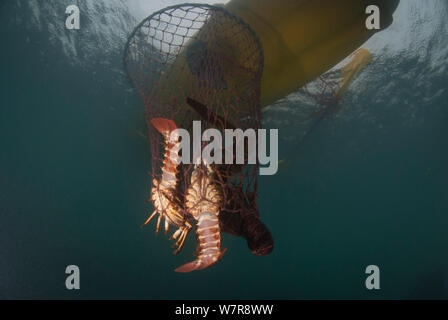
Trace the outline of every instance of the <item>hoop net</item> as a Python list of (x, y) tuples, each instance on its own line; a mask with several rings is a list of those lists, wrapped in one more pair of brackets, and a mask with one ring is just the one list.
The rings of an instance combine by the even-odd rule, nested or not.
[[(152, 159), (152, 176), (156, 179), (161, 179), (165, 147), (164, 138), (149, 122), (154, 118), (165, 118), (174, 120), (177, 126), (189, 131), (191, 138), (193, 120), (200, 120), (202, 132), (209, 128), (220, 130), (223, 138), (225, 128), (257, 129), (261, 127), (260, 100), (260, 89), (263, 61), (262, 48), (256, 36), (247, 24), (221, 7), (195, 4), (186, 4), (166, 8), (153, 14), (141, 22), (129, 37), (125, 52), (124, 62), (129, 78), (143, 100), (148, 128)], [(228, 213), (244, 215), (250, 213), (258, 215), (255, 201), (257, 186), (258, 163), (248, 164), (246, 152), (243, 165), (219, 165), (215, 183), (221, 186), (224, 200), (222, 210)], [(181, 164), (179, 168), (179, 197), (184, 196), (193, 168), (193, 164)], [(197, 102), (196, 107), (187, 102), (187, 98)], [(202, 149), (207, 144), (202, 143)]]

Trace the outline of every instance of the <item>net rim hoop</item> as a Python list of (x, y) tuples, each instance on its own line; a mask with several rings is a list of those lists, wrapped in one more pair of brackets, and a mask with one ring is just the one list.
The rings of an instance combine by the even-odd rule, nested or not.
[(250, 34), (252, 35), (260, 50), (260, 56), (261, 60), (260, 65), (258, 69), (260, 80), (263, 74), (264, 64), (264, 53), (262, 44), (258, 36), (254, 30), (250, 26), (250, 25), (241, 18), (225, 8), (224, 6), (206, 4), (198, 3), (190, 3), (188, 2), (186, 3), (169, 6), (156, 11), (151, 14), (142, 20), (133, 30), (128, 37), (124, 48), (123, 63), (126, 74), (132, 86), (133, 84), (131, 76), (128, 72), (127, 63), (126, 57), (129, 49), (130, 43), (139, 29), (143, 25), (157, 15), (159, 15), (169, 10), (185, 7), (201, 7), (214, 10), (223, 12), (233, 18), (238, 22), (248, 29)]

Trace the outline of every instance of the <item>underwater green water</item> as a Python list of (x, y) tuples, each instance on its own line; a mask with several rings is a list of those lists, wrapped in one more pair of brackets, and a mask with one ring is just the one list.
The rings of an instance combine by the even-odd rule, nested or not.
[[(0, 5), (2, 44), (0, 57), (0, 299), (26, 298), (99, 299), (109, 298), (144, 299), (369, 299), (448, 298), (448, 168), (448, 115), (446, 91), (432, 98), (431, 103), (415, 115), (425, 120), (417, 125), (402, 125), (407, 106), (396, 101), (393, 107), (378, 108), (378, 117), (382, 119), (383, 130), (376, 130), (360, 120), (340, 121), (336, 118), (328, 118), (298, 147), (291, 141), (280, 146), (280, 158), (295, 159), (288, 167), (281, 166), (277, 176), (260, 176), (259, 205), (263, 220), (274, 236), (275, 246), (273, 253), (265, 257), (252, 256), (243, 239), (224, 234), (223, 244), (229, 250), (214, 268), (188, 274), (176, 274), (174, 268), (193, 259), (194, 239), (190, 237), (181, 253), (173, 257), (169, 242), (164, 235), (155, 236), (153, 224), (145, 229), (139, 228), (152, 207), (144, 202), (149, 194), (150, 153), (148, 143), (138, 132), (145, 132), (142, 103), (122, 74), (110, 69), (122, 69), (120, 52), (114, 53), (111, 66), (81, 67), (71, 64), (63, 54), (48, 44), (47, 33), (13, 22), (13, 6)], [(65, 267), (71, 264), (79, 266), (81, 273), (81, 290), (68, 291), (65, 287)], [(373, 263), (381, 269), (381, 289), (369, 291), (365, 287), (365, 268)], [(375, 108), (374, 91), (356, 102), (366, 108)], [(409, 83), (404, 81), (395, 84), (399, 91), (398, 101), (405, 100)], [(448, 78), (446, 73), (432, 79), (434, 87), (445, 88)], [(400, 64), (404, 72), (413, 62)]]

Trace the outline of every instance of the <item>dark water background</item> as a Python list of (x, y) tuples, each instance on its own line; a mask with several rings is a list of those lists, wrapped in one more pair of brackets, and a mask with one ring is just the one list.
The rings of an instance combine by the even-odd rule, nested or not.
[[(262, 217), (275, 237), (275, 251), (268, 257), (253, 257), (242, 239), (224, 235), (225, 256), (215, 267), (186, 275), (173, 272), (174, 268), (192, 259), (195, 244), (192, 236), (179, 256), (173, 256), (167, 237), (153, 235), (154, 225), (144, 230), (138, 228), (152, 208), (144, 202), (149, 193), (149, 145), (138, 132), (145, 132), (142, 104), (122, 72), (121, 54), (126, 35), (136, 22), (123, 8), (106, 7), (98, 0), (95, 13), (85, 17), (81, 29), (74, 35), (64, 28), (66, 2), (11, 1), (0, 4), (0, 29), (2, 42), (0, 60), (0, 298), (148, 298), (152, 299), (241, 298), (250, 299), (307, 298), (448, 298), (448, 168), (448, 99), (446, 70), (432, 74), (428, 71), (430, 61), (404, 56), (386, 59), (379, 66), (381, 76), (363, 91), (348, 93), (345, 111), (341, 116), (326, 119), (300, 147), (295, 147), (295, 129), (280, 129), (280, 136), (288, 137), (280, 147), (281, 157), (294, 159), (293, 165), (281, 169), (277, 176), (260, 176), (260, 205)], [(95, 19), (105, 18), (100, 26), (105, 26), (112, 15), (124, 20), (113, 28), (121, 30), (104, 44), (97, 38)], [(79, 265), (81, 272), (81, 291), (65, 290), (65, 267), (70, 264)], [(371, 264), (379, 265), (381, 272), (381, 290), (365, 290), (365, 267)], [(56, 36), (55, 28), (69, 40), (77, 37), (76, 55), (67, 54)], [(393, 71), (404, 74), (411, 69), (415, 77), (395, 78), (387, 63), (393, 64)], [(424, 87), (416, 86), (417, 75), (428, 74)], [(34, 21), (36, 5), (40, 10), (40, 25)]]

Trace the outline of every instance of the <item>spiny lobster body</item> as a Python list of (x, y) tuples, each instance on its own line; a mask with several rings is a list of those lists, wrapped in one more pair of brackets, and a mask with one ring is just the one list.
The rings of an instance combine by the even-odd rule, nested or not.
[(191, 176), (191, 182), (185, 198), (185, 205), (187, 212), (193, 216), (197, 222), (197, 227), (196, 231), (198, 242), (197, 253), (197, 259), (178, 268), (175, 271), (184, 273), (196, 270), (200, 270), (208, 267), (214, 264), (219, 260), (226, 250), (221, 251), (221, 234), (219, 222), (219, 215), (222, 205), (223, 197), (220, 189), (213, 179), (215, 173), (212, 167), (207, 164), (203, 166), (197, 164)]
[(177, 175), (180, 162), (179, 152), (180, 148), (179, 136), (173, 132), (177, 127), (173, 120), (158, 118), (153, 118), (150, 123), (164, 136), (165, 142), (165, 151), (162, 169), (162, 175), (160, 180), (153, 178), (153, 186), (151, 190), (151, 195), (150, 200), (153, 202), (155, 210), (142, 226), (146, 226), (157, 213), (159, 214), (156, 230), (157, 234), (163, 217), (165, 221), (164, 229), (166, 234), (168, 231), (170, 223), (178, 227), (178, 229), (170, 239), (178, 239), (174, 245), (177, 246), (175, 253), (179, 252), (192, 226), (184, 217), (180, 203), (180, 199), (176, 195), (178, 182)]

